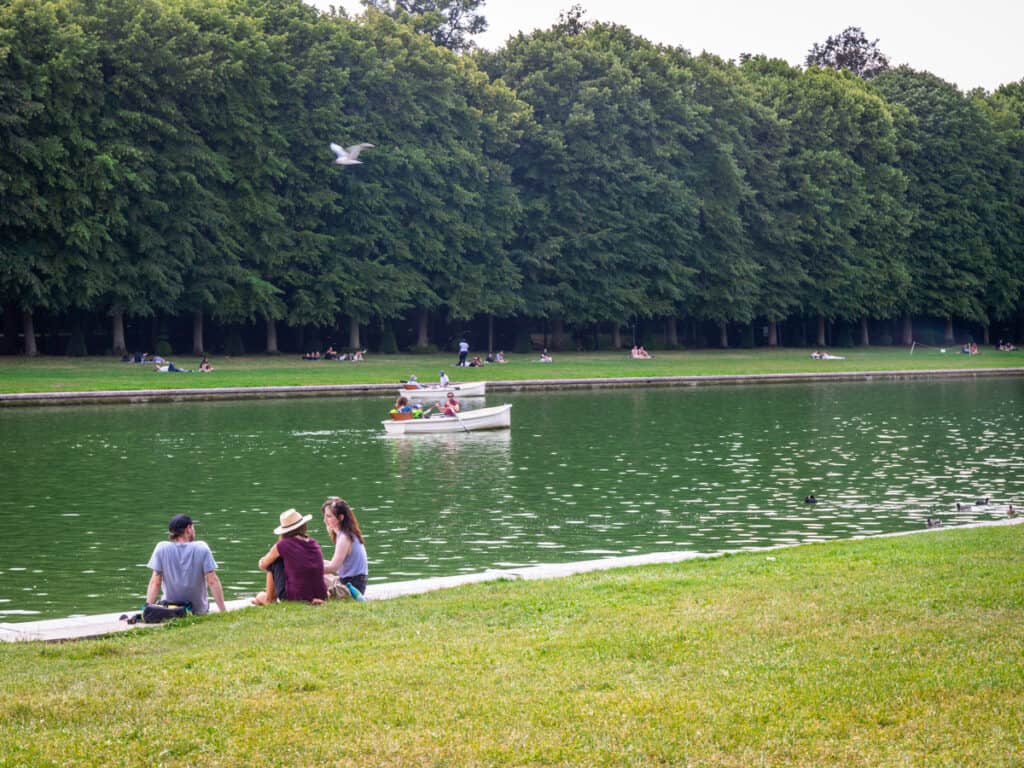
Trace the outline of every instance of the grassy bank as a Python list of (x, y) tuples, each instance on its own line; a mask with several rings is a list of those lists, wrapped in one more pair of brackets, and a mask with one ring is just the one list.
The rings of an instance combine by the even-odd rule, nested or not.
[[(127, 364), (105, 357), (79, 358), (27, 358), (0, 357), (0, 393), (308, 385), (398, 382), (414, 373), (423, 381), (435, 381), (441, 368), (460, 381), (785, 373), (835, 371), (882, 371), (1024, 367), (1024, 352), (1002, 353), (990, 350), (973, 357), (955, 353), (940, 354), (936, 349), (918, 350), (912, 355), (906, 348), (857, 348), (837, 351), (845, 360), (812, 360), (807, 349), (714, 350), (661, 352), (652, 360), (631, 360), (626, 353), (557, 353), (552, 364), (537, 363), (535, 355), (507, 355), (509, 363), (487, 365), (482, 368), (456, 369), (453, 354), (423, 356), (401, 355), (385, 356), (371, 355), (362, 363), (312, 362), (285, 356), (259, 356), (211, 359), (217, 370), (209, 374), (159, 374), (151, 366)], [(174, 360), (179, 367), (197, 368), (199, 359), (178, 355)]]
[(23, 645), (0, 648), (0, 765), (419, 766), (623, 765), (724, 766), (1011, 766), (1024, 762), (1024, 525), (830, 544), (530, 583), (501, 582), (364, 605), (280, 606), (194, 620), (141, 634), (59, 645)]

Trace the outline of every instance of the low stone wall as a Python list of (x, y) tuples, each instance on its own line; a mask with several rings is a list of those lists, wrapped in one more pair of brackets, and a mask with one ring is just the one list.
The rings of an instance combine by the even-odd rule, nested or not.
[[(546, 379), (487, 381), (488, 393), (551, 390), (761, 384), (766, 383), (892, 380), (919, 380), (934, 377), (957, 377), (1024, 376), (1024, 368), (990, 368), (986, 369), (944, 369), (912, 371), (819, 372), (741, 375), (667, 376), (570, 379)], [(199, 389), (161, 389), (79, 392), (0, 394), (0, 407), (99, 404), (123, 404), (159, 402), (203, 401), (299, 397), (394, 396), (399, 384), (352, 384), (348, 385), (325, 385), (209, 388)]]

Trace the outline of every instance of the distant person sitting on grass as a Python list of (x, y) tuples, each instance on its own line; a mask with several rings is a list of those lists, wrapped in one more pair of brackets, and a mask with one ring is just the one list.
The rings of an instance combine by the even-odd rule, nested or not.
[(259, 593), (251, 602), (256, 605), (265, 605), (275, 602), (279, 599), (320, 604), (328, 597), (324, 577), (324, 563), (322, 551), (317, 541), (307, 534), (307, 525), (313, 515), (302, 516), (294, 509), (289, 509), (280, 515), (280, 524), (274, 531), (280, 538), (258, 562), (259, 568), (267, 572), (265, 591)]
[(539, 362), (544, 363), (549, 363), (553, 362), (553, 357), (549, 354), (547, 349), (545, 347), (541, 353), (540, 357)]
[(207, 543), (195, 540), (194, 522), (188, 515), (178, 514), (171, 519), (168, 526), (170, 541), (158, 542), (147, 565), (152, 571), (146, 598), (148, 604), (157, 603), (160, 593), (167, 602), (177, 604), (191, 603), (193, 613), (199, 616), (209, 611), (208, 591), (212, 593), (220, 612), (226, 612), (222, 585), (216, 573), (217, 565)]
[(199, 366), (198, 370), (205, 373), (207, 372), (211, 372), (214, 370), (208, 359), (206, 355), (204, 355)]

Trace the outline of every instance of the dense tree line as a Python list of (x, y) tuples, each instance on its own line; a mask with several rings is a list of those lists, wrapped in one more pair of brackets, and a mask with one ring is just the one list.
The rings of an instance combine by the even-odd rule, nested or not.
[[(331, 341), (338, 346), (431, 349), (469, 330), (476, 345), (527, 346), (531, 332), (549, 334), (551, 346), (621, 346), (628, 331), (665, 345), (908, 343), (930, 321), (945, 344), (964, 334), (1018, 336), (1024, 315), (1024, 82), (966, 94), (926, 72), (891, 68), (871, 42), (846, 34), (812, 50), (807, 69), (753, 55), (737, 63), (650, 43), (620, 26), (586, 22), (574, 10), (549, 29), (515, 37), (497, 52), (471, 51), (466, 35), (485, 24), (473, 0), (436, 4), (375, 2), (359, 17), (319, 12), (296, 0), (0, 0), (0, 285), (6, 350), (36, 354), (37, 322), (44, 324), (48, 352), (122, 351), (172, 340), (176, 348), (265, 351), (298, 350)], [(372, 142), (361, 166), (333, 166), (328, 143)]]

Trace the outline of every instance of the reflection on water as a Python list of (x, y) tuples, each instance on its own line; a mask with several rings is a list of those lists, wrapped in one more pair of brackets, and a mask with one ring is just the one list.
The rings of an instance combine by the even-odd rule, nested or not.
[[(512, 430), (384, 438), (380, 422), (391, 402), (377, 398), (0, 410), (0, 526), (11, 534), (0, 543), (0, 615), (15, 619), (117, 610), (139, 604), (149, 577), (144, 565), (173, 513), (187, 512), (198, 520), (198, 534), (212, 545), (229, 596), (252, 594), (263, 581), (255, 562), (272, 540), (278, 514), (289, 506), (317, 515), (311, 532), (327, 543), (317, 512), (326, 495), (342, 495), (353, 505), (367, 537), (372, 582), (666, 550), (719, 551), (921, 528), (929, 515), (949, 525), (1004, 516), (1006, 502), (1024, 502), (1024, 454), (1017, 445), (1024, 428), (1024, 379), (984, 379), (905, 383), (891, 382), (488, 395), (487, 405), (514, 402)], [(813, 507), (802, 502), (811, 492), (820, 500)], [(991, 505), (968, 504), (987, 495)]]

